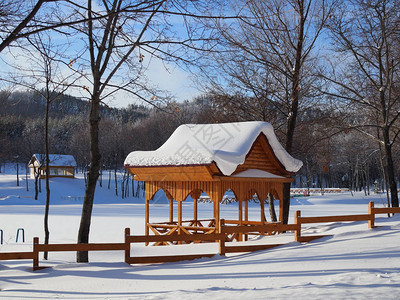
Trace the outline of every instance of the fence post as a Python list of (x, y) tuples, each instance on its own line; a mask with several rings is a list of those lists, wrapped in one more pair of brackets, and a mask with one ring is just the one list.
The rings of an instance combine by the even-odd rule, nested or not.
[(301, 223), (300, 219), (301, 215), (301, 211), (298, 210), (295, 212), (294, 221), (297, 226), (297, 229), (295, 231), (295, 241), (299, 242), (300, 241), (301, 233)]
[[(220, 238), (219, 243), (219, 254), (223, 256), (225, 256), (226, 253), (225, 248), (225, 234), (224, 236)], [(224, 233), (225, 220), (224, 219), (220, 219), (219, 233), (222, 234)]]
[(39, 239), (38, 237), (34, 237), (33, 240), (33, 271), (40, 269), (39, 268), (39, 253), (37, 247), (37, 246), (39, 243)]
[(368, 207), (368, 212), (370, 216), (370, 220), (368, 221), (369, 229), (374, 228), (376, 227), (374, 223), (375, 221), (374, 204), (374, 202), (372, 201), (370, 201)]
[(124, 236), (125, 240), (124, 239), (125, 243), (125, 263), (129, 263), (130, 255), (130, 242), (128, 242), (128, 238), (130, 235), (130, 228), (125, 228), (125, 238)]

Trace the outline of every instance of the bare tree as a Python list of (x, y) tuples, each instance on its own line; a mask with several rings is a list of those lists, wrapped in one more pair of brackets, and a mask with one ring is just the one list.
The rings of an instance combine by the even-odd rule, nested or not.
[(0, 52), (2, 51), (14, 41), (17, 39), (20, 34), (28, 25), (38, 12), (43, 4), (46, 2), (51, 2), (48, 0), (40, 0), (35, 3), (32, 7), (27, 8), (25, 7), (26, 3), (7, 0), (0, 0), (0, 22), (2, 30), (0, 32), (2, 35), (2, 41), (0, 45)]
[[(241, 18), (239, 22), (217, 23), (222, 40), (223, 50), (221, 55), (214, 56), (212, 64), (218, 69), (218, 74), (224, 80), (217, 81), (211, 78), (211, 86), (213, 91), (223, 95), (224, 107), (228, 103), (236, 110), (241, 112), (245, 119), (270, 121), (277, 130), (283, 133), (285, 149), (292, 155), (294, 150), (294, 140), (299, 111), (304, 111), (317, 103), (310, 101), (317, 96), (314, 86), (318, 82), (314, 69), (317, 64), (314, 49), (326, 22), (335, 6), (334, 1), (324, 0), (315, 1), (307, 0), (277, 0), (267, 1), (251, 0), (249, 1), (237, 1), (236, 6), (240, 8)], [(290, 201), (290, 184), (286, 184), (284, 190), (284, 223), (288, 221)]]
[(333, 61), (330, 76), (322, 75), (328, 82), (325, 92), (329, 95), (341, 101), (345, 105), (350, 105), (363, 111), (364, 118), (351, 118), (350, 125), (380, 143), (384, 153), (388, 185), (390, 190), (392, 206), (397, 207), (399, 205), (392, 146), (397, 141), (400, 131), (398, 124), (400, 113), (400, 98), (399, 89), (400, 67), (400, 54), (399, 50), (400, 38), (399, 28), (400, 24), (400, 10), (396, 1), (390, 0), (371, 0), (365, 1), (356, 0), (345, 2), (341, 8), (334, 14), (329, 23), (329, 27), (337, 53), (340, 55), (340, 60)]
[[(39, 54), (39, 58), (42, 62), (42, 76), (38, 75), (34, 76), (44, 81), (44, 88), (38, 92), (46, 102), (45, 123), (45, 134), (44, 138), (45, 144), (45, 159), (46, 199), (44, 220), (45, 238), (45, 244), (49, 244), (49, 235), (50, 235), (48, 222), (50, 203), (50, 152), (49, 129), (49, 113), (51, 104), (58, 99), (61, 95), (65, 93), (68, 89), (78, 78), (74, 78), (75, 74), (62, 77), (59, 65), (60, 61), (59, 60), (60, 54), (56, 51), (57, 49), (52, 45), (50, 36), (46, 38), (37, 34), (30, 42)], [(48, 252), (44, 252), (44, 259), (48, 259)]]
[[(66, 33), (63, 31), (70, 26), (87, 22), (87, 17), (78, 18), (79, 14), (75, 13), (82, 8), (80, 1), (64, 0), (48, 0), (26, 1), (0, 0), (0, 53), (15, 42), (26, 38), (32, 35), (46, 31), (55, 31), (58, 33)], [(101, 19), (105, 15), (96, 15), (94, 19)]]
[[(119, 91), (124, 91), (137, 98), (151, 103), (152, 98), (163, 99), (162, 94), (150, 88), (148, 83), (144, 79), (145, 64), (152, 59), (158, 59), (164, 61), (179, 61), (190, 62), (181, 50), (185, 49), (196, 48), (204, 39), (195, 35), (195, 30), (187, 19), (197, 19), (207, 15), (196, 15), (197, 9), (203, 1), (168, 1), (164, 0), (152, 1), (125, 1), (121, 0), (103, 1), (94, 8), (93, 2), (89, 0), (85, 13), (88, 17), (84, 27), (76, 28), (85, 35), (88, 53), (88, 66), (90, 70), (90, 75), (86, 77), (88, 84), (84, 88), (90, 95), (90, 114), (89, 118), (90, 142), (90, 166), (84, 200), (78, 238), (78, 243), (88, 243), (92, 210), (95, 192), (101, 164), (101, 155), (99, 145), (100, 104), (104, 99), (113, 95)], [(186, 24), (187, 32), (175, 33), (170, 23), (172, 17)], [(88, 262), (88, 252), (77, 252), (77, 262)], [(99, 19), (98, 15), (107, 16)]]
[[(63, 44), (61, 49), (61, 47), (52, 42), (52, 37), (47, 34), (38, 34), (29, 36), (28, 41), (30, 47), (24, 47), (24, 52), (22, 61), (24, 61), (23, 65), (14, 64), (13, 67), (16, 71), (17, 75), (10, 76), (8, 80), (4, 79), (2, 80), (30, 89), (40, 96), (45, 102), (44, 136), (43, 140), (45, 147), (45, 153), (44, 157), (40, 157), (41, 167), (45, 165), (46, 197), (44, 218), (45, 244), (48, 244), (50, 235), (48, 221), (51, 195), (49, 178), (50, 176), (50, 152), (49, 129), (49, 115), (51, 104), (67, 91), (74, 83), (78, 79), (77, 74), (65, 72), (68, 67), (63, 61), (62, 54), (69, 45)], [(37, 186), (37, 181), (40, 175), (40, 171), (35, 169), (35, 187)], [(48, 253), (44, 252), (44, 258), (48, 259)], [(35, 199), (37, 199), (37, 187), (35, 189)]]

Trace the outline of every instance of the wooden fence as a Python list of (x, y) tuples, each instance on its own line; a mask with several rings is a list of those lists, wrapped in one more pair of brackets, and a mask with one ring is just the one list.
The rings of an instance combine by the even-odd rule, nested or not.
[[(225, 242), (230, 241), (229, 235), (238, 234), (245, 234), (257, 232), (261, 233), (272, 232), (294, 232), (294, 240), (300, 242), (306, 242), (323, 237), (319, 235), (305, 236), (301, 236), (302, 224), (336, 222), (368, 221), (369, 228), (375, 228), (375, 215), (378, 214), (400, 213), (400, 208), (374, 208), (374, 202), (370, 202), (368, 208), (368, 214), (313, 217), (302, 217), (300, 211), (296, 211), (294, 224), (269, 223), (261, 225), (252, 225), (228, 226), (222, 219), (219, 233), (200, 234), (196, 233), (192, 234), (180, 234), (141, 236), (130, 235), (130, 228), (125, 228), (124, 243), (99, 243), (77, 244), (39, 244), (39, 238), (33, 238), (33, 252), (20, 252), (0, 253), (0, 260), (5, 260), (32, 259), (33, 263), (33, 270), (38, 270), (43, 268), (39, 266), (39, 252), (70, 251), (124, 251), (125, 255), (125, 262), (129, 264), (176, 262), (178, 261), (195, 259), (203, 257), (211, 257), (218, 254), (223, 256), (227, 253), (242, 252), (247, 252), (263, 250), (283, 245), (284, 244), (250, 245), (235, 245), (232, 243), (227, 246)], [(143, 256), (139, 257), (131, 256), (131, 244), (134, 243), (174, 243), (209, 242), (219, 242), (218, 253), (190, 255), (164, 256)]]

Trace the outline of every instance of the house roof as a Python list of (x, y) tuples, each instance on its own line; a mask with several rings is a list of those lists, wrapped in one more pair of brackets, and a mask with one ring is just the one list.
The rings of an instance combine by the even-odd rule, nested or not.
[[(50, 166), (56, 167), (57, 166), (61, 166), (76, 167), (77, 165), (75, 160), (73, 156), (71, 155), (51, 154), (49, 156), (50, 162)], [(29, 161), (29, 165), (30, 165), (36, 161), (34, 160), (36, 160), (39, 166), (44, 165), (45, 165), (45, 154), (34, 154), (31, 159), (30, 163)]]
[(282, 146), (279, 142), (274, 132), (272, 125), (266, 122), (254, 121), (252, 122), (220, 123), (218, 124), (187, 124), (179, 126), (165, 143), (159, 149), (152, 151), (135, 151), (130, 153), (125, 160), (125, 167), (144, 167), (167, 166), (204, 165), (215, 163), (224, 176), (228, 176), (232, 174), (240, 164), (244, 163), (245, 159), (257, 137), (261, 134), (265, 135), (276, 157), (283, 166), (289, 172), (297, 172), (302, 166), (302, 162), (292, 157)]

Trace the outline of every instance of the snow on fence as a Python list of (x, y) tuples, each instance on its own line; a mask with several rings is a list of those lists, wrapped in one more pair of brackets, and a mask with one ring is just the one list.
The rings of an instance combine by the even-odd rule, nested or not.
[[(227, 246), (225, 242), (230, 240), (229, 236), (235, 234), (247, 234), (257, 232), (261, 234), (271, 232), (285, 232), (290, 231), (294, 232), (294, 240), (300, 242), (308, 242), (323, 237), (319, 235), (301, 236), (302, 224), (335, 222), (360, 221), (368, 221), (369, 228), (375, 228), (375, 215), (378, 214), (400, 213), (400, 207), (390, 208), (374, 208), (374, 202), (370, 202), (368, 206), (368, 214), (331, 216), (307, 217), (302, 217), (300, 211), (296, 211), (294, 224), (268, 223), (263, 225), (237, 226), (229, 226), (225, 225), (225, 220), (221, 220), (219, 233), (214, 232), (207, 234), (195, 234), (171, 235), (136, 236), (130, 234), (130, 228), (125, 228), (124, 243), (100, 243), (78, 244), (39, 244), (39, 237), (33, 238), (33, 252), (20, 252), (0, 253), (0, 260), (8, 260), (33, 259), (33, 270), (38, 270), (44, 268), (39, 266), (39, 252), (66, 251), (125, 251), (125, 262), (129, 264), (175, 262), (185, 260), (190, 260), (205, 257), (211, 257), (218, 254), (223, 256), (227, 253), (242, 252), (249, 252), (267, 249), (283, 245), (279, 244)], [(210, 242), (212, 241), (219, 243), (219, 249), (218, 253), (191, 255), (163, 256), (143, 256), (137, 257), (131, 256), (131, 243), (169, 243), (176, 242), (180, 243), (185, 242), (187, 243)]]

